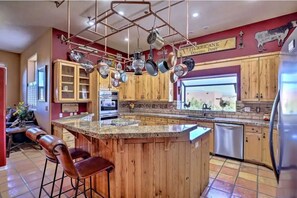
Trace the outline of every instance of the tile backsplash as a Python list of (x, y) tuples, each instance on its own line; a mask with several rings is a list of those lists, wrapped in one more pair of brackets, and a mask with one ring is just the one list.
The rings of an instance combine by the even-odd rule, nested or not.
[[(236, 107), (236, 112), (218, 111), (209, 111), (177, 109), (178, 105), (177, 101), (171, 102), (146, 102), (136, 101), (138, 102), (133, 102), (135, 105), (133, 112), (160, 113), (172, 114), (193, 115), (201, 115), (205, 112), (207, 116), (211, 116), (224, 118), (236, 118), (245, 119), (262, 120), (264, 114), (270, 114), (272, 108), (273, 102), (265, 102), (249, 103), (238, 101)], [(129, 105), (132, 102), (120, 102), (120, 112), (130, 112)], [(245, 112), (245, 107), (249, 107), (250, 112)], [(257, 110), (258, 109), (261, 111), (257, 112)]]

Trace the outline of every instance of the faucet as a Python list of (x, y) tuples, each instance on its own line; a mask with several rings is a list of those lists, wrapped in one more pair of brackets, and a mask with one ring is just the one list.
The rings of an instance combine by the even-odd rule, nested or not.
[(211, 105), (209, 105), (209, 106), (205, 103), (204, 102), (202, 106), (203, 116), (206, 117), (206, 110), (211, 110)]

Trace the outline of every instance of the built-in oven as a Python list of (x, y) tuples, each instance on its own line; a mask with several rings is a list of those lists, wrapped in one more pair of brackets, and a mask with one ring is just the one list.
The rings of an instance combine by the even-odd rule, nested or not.
[(100, 120), (102, 120), (118, 118), (119, 106), (118, 96), (118, 92), (116, 91), (101, 90), (100, 92), (99, 90), (99, 116)]

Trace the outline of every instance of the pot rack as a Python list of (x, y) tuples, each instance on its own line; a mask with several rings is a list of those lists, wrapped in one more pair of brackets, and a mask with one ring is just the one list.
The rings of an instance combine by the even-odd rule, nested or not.
[[(89, 26), (83, 29), (77, 33), (70, 36), (70, 0), (67, 0), (67, 27), (68, 31), (67, 38), (63, 35), (59, 38), (62, 40), (60, 41), (77, 46), (71, 49), (75, 51), (85, 52), (91, 54), (95, 56), (102, 57), (102, 54), (117, 57), (117, 55), (106, 51), (106, 42), (107, 38), (125, 30), (128, 30), (133, 27), (137, 27), (143, 30), (149, 34), (154, 28), (160, 29), (167, 27), (168, 29), (168, 34), (163, 36), (165, 43), (172, 46), (175, 50), (179, 50), (173, 45), (179, 43), (183, 43), (184, 45), (188, 45), (195, 46), (188, 38), (188, 34), (185, 36), (168, 23), (170, 23), (170, 9), (175, 6), (181, 3), (186, 2), (188, 5), (188, 0), (184, 0), (173, 3), (169, 2), (169, 4), (161, 9), (153, 12), (151, 2), (139, 1), (112, 1), (109, 7), (111, 8), (100, 14), (97, 13), (98, 0), (95, 0), (95, 17), (90, 20), (95, 20), (94, 25)], [(114, 9), (120, 5), (147, 5), (146, 11), (144, 14), (134, 19), (130, 19), (130, 18), (122, 15)], [(137, 22), (150, 16), (152, 16), (162, 22), (162, 24), (152, 28), (148, 29), (143, 26)], [(114, 15), (117, 15), (129, 23), (118, 28), (111, 25), (107, 23), (107, 19)], [(87, 31), (96, 34), (99, 38), (93, 40), (87, 39), (79, 35)], [(105, 50), (100, 50), (90, 46), (104, 39), (105, 41)], [(167, 42), (165, 39), (176, 35), (179, 35), (182, 39), (182, 40), (172, 43)], [(159, 16), (158, 13), (169, 8), (168, 17), (168, 22)], [(72, 39), (76, 37), (85, 39), (89, 42), (85, 44), (80, 44), (72, 41)], [(101, 24), (105, 26), (105, 34), (97, 33), (97, 24)], [(119, 62), (123, 63), (122, 61), (127, 62), (125, 63), (132, 61), (129, 57), (129, 51), (127, 58), (122, 56)], [(113, 30), (109, 33), (106, 32), (107, 28)], [(93, 26), (96, 30), (92, 30)], [(107, 60), (111, 58), (106, 57)], [(188, 29), (188, 23), (187, 26)]]

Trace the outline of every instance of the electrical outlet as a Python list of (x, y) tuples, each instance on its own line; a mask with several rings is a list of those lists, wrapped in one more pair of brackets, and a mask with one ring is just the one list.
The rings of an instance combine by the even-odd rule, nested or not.
[(246, 112), (250, 112), (251, 110), (251, 108), (249, 107), (244, 107), (244, 111)]

